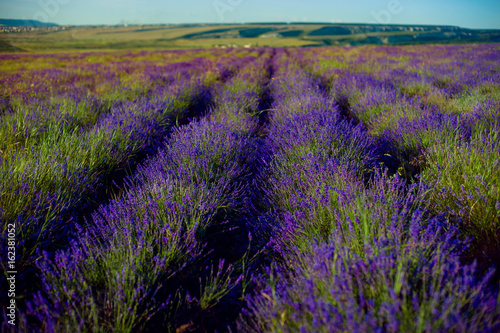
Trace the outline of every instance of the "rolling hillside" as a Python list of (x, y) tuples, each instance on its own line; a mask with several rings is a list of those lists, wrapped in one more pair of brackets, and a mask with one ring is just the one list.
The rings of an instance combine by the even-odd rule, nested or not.
[(296, 23), (255, 23), (249, 24), (217, 25), (213, 24), (169, 25), (103, 26), (39, 27), (33, 31), (6, 32), (0, 33), (0, 51), (9, 52), (22, 50), (38, 52), (76, 50), (133, 49), (209, 48), (219, 47), (292, 46), (327, 46), (332, 45), (347, 46), (371, 44), (380, 45), (405, 44), (500, 42), (500, 30), (476, 30), (450, 26), (429, 26), (353, 24)]

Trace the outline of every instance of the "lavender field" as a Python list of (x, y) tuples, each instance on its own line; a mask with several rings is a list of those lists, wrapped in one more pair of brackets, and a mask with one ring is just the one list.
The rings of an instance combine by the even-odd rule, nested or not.
[[(500, 46), (496, 44), (387, 46), (93, 52), (34, 55), (0, 55), (0, 186), (2, 331), (33, 332), (500, 332)], [(15, 310), (8, 309), (14, 298)]]

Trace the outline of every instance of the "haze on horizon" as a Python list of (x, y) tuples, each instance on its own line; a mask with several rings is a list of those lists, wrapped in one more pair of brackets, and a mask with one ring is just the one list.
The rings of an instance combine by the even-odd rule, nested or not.
[(15, 19), (32, 19), (64, 25), (93, 25), (214, 23), (287, 22), (362, 23), (425, 25), (449, 25), (479, 29), (500, 29), (500, 1), (495, 0), (354, 0), (350, 2), (334, 0), (197, 0), (175, 1), (167, 0), (0, 0), (0, 18)]

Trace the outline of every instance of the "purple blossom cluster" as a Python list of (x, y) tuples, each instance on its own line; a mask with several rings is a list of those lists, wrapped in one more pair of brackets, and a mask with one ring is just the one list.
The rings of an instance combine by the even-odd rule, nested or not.
[[(379, 332), (495, 332), (500, 330), (500, 213), (500, 50), (495, 44), (336, 48), (263, 48), (240, 50), (128, 51), (43, 55), (0, 55), (0, 223), (4, 232), (8, 223), (16, 223), (18, 282), (17, 330), (29, 332), (192, 332), (196, 331), (289, 332), (374, 331)], [(2, 330), (9, 331), (3, 306)], [(2, 294), (2, 306), (9, 301)]]
[[(206, 117), (177, 129), (154, 156), (138, 167), (136, 174), (126, 180), (122, 196), (101, 207), (94, 212), (87, 228), (81, 228), (78, 235), (67, 250), (56, 252), (53, 258), (45, 251), (37, 263), (42, 279), (42, 288), (28, 304), (25, 321), (36, 320), (41, 331), (56, 332), (67, 329), (77, 331), (109, 328), (114, 331), (121, 331), (149, 329), (153, 324), (168, 330), (183, 322), (186, 315), (210, 310), (222, 298), (231, 293), (243, 278), (240, 269), (222, 259), (211, 263), (207, 258), (214, 250), (214, 230), (229, 233), (231, 228), (244, 228), (227, 219), (236, 213), (245, 214), (249, 194), (246, 187), (257, 148), (249, 130), (241, 127), (245, 117), (237, 105), (254, 105), (255, 95), (241, 93), (248, 91), (248, 82), (262, 83), (268, 73), (265, 70), (266, 61), (257, 60), (247, 65), (248, 59), (243, 59), (241, 71), (224, 88), (215, 90), (214, 107)], [(247, 77), (246, 70), (252, 71), (253, 78), (240, 87), (233, 84)], [(235, 120), (224, 117), (232, 110)], [(199, 279), (200, 286), (193, 287)]]
[[(333, 106), (312, 76), (292, 63), (274, 83), (275, 103), (267, 141), (272, 152), (264, 185), (280, 221), (273, 231), (272, 252), (276, 262), (261, 275), (259, 292), (248, 298), (248, 308), (241, 317), (239, 327), (240, 331), (305, 332), (357, 331), (397, 332), (402, 331), (497, 331), (500, 327), (500, 307), (498, 288), (490, 285), (493, 274), (491, 270), (479, 278), (476, 264), (462, 264), (462, 257), (469, 249), (469, 240), (464, 241), (458, 226), (446, 212), (434, 211), (437, 199), (428, 200), (427, 194), (433, 192), (428, 177), (409, 186), (404, 179), (381, 172), (376, 165), (385, 149), (383, 143), (391, 139), (395, 150), (402, 149), (397, 144), (406, 144), (405, 139), (419, 131), (399, 128), (400, 138), (387, 134), (378, 141), (374, 132), (366, 129), (375, 127), (361, 118), (359, 111), (348, 110), (358, 123), (342, 113), (340, 102)], [(431, 143), (419, 141), (415, 148), (430, 148), (453, 133), (459, 141), (466, 141), (480, 123), (475, 116), (438, 115), (429, 108), (421, 108), (418, 100), (413, 102), (416, 109), (428, 113), (435, 121), (426, 123), (421, 117), (414, 122), (403, 114), (396, 119), (446, 132)], [(392, 97), (375, 95), (379, 102), (393, 107), (406, 97), (393, 89)], [(484, 189), (491, 192), (496, 186), (483, 181)], [(377, 91), (385, 94), (380, 81), (376, 81)], [(308, 91), (307, 95), (294, 95), (294, 91)], [(317, 101), (313, 108), (307, 103), (312, 100)], [(498, 152), (489, 150), (490, 154), (498, 158)], [(296, 62), (306, 68), (304, 59)], [(374, 85), (363, 81), (362, 87)], [(408, 106), (402, 106), (405, 112), (412, 109)], [(495, 167), (487, 165), (483, 172)], [(348, 92), (348, 99), (357, 98)], [(494, 238), (494, 231), (488, 234)]]
[(42, 325), (41, 330), (58, 332), (66, 326), (78, 331), (108, 326), (114, 330), (141, 329), (157, 312), (166, 308), (174, 312), (179, 283), (186, 271), (193, 270), (193, 262), (199, 261), (206, 239), (207, 230), (215, 221), (218, 212), (234, 208), (240, 198), (241, 186), (237, 181), (246, 171), (242, 164), (248, 152), (247, 137), (231, 131), (229, 126), (203, 120), (185, 127), (174, 134), (166, 148), (140, 168), (136, 177), (127, 189), (124, 197), (100, 208), (93, 214), (90, 228), (81, 234), (68, 251), (57, 253), (53, 261), (48, 258), (38, 261), (38, 267), (42, 272), (44, 297), (41, 292), (28, 307), (29, 313), (34, 314)]
[[(211, 90), (222, 79), (215, 75), (208, 80), (206, 71), (209, 61), (201, 59), (188, 66), (171, 67), (172, 75), (186, 79), (167, 86), (158, 85), (153, 93), (155, 99), (140, 95), (132, 100), (118, 101), (85, 128), (80, 128), (75, 124), (64, 124), (65, 128), (61, 129), (57, 112), (49, 113), (46, 122), (50, 128), (37, 139), (24, 137), (6, 150), (5, 158), (0, 159), (1, 180), (0, 189), (0, 220), (4, 231), (8, 223), (17, 223), (20, 236), (18, 261), (20, 274), (25, 284), (19, 288), (20, 294), (29, 293), (33, 285), (27, 282), (34, 278), (34, 264), (38, 257), (37, 251), (45, 250), (49, 251), (66, 246), (70, 239), (77, 236), (75, 227), (77, 223), (85, 226), (85, 219), (98, 204), (108, 199), (112, 193), (111, 188), (118, 186), (126, 172), (130, 172), (146, 156), (156, 153), (163, 140), (176, 124), (186, 122), (191, 118), (202, 114), (210, 102)], [(249, 60), (229, 57), (221, 60), (234, 73), (235, 69)], [(31, 129), (28, 133), (39, 132), (40, 124), (34, 121), (27, 124)], [(8, 119), (2, 129), (4, 133), (12, 132)], [(22, 108), (13, 112), (12, 117), (28, 113)], [(76, 111), (67, 109), (60, 112), (71, 112)], [(75, 103), (77, 109), (83, 105)], [(7, 239), (5, 232), (1, 239)], [(3, 277), (1, 284), (7, 283)]]

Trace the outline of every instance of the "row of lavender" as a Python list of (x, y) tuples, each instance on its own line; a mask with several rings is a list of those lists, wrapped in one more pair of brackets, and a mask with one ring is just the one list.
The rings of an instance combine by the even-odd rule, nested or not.
[[(109, 80), (110, 89), (102, 96), (95, 81), (77, 97), (67, 98), (67, 89), (54, 89), (55, 74), (48, 89), (63, 99), (33, 100), (31, 86), (0, 101), (1, 137), (5, 138), (0, 155), (7, 186), (2, 188), (3, 223), (17, 218), (26, 255), (20, 260), (42, 281), (32, 285), (21, 313), (22, 331), (221, 331), (238, 329), (242, 331), (494, 331), (500, 328), (500, 295), (491, 265), (498, 266), (500, 155), (498, 140), (500, 110), (499, 49), (494, 46), (449, 47), (258, 50), (245, 52), (196, 51), (180, 53), (193, 61), (163, 66), (157, 64), (140, 80), (146, 87), (133, 85), (120, 95), (114, 79)], [(121, 54), (132, 66), (132, 76), (138, 80), (137, 68), (150, 68), (133, 59), (178, 62), (177, 54), (153, 53)], [(208, 116), (169, 133), (176, 119), (186, 123), (196, 107), (206, 110)], [(124, 181), (118, 170), (133, 170), (142, 155), (152, 156)], [(116, 193), (115, 199), (86, 215), (112, 194), (100, 195), (103, 189)], [(20, 80), (7, 76), (11, 86), (21, 90)], [(109, 59), (93, 69), (109, 66)], [(479, 257), (480, 270), (471, 262)], [(93, 54), (78, 56), (88, 60)]]
[[(75, 331), (102, 331), (171, 330), (193, 316), (203, 316), (231, 300), (237, 301), (241, 296), (241, 286), (235, 288), (243, 279), (246, 252), (229, 264), (218, 256), (214, 258), (221, 232), (225, 238), (236, 228), (248, 230), (251, 226), (249, 221), (230, 220), (232, 216), (245, 216), (249, 212), (252, 193), (247, 185), (256, 159), (257, 145), (252, 137), (258, 124), (252, 114), (258, 111), (260, 96), (268, 78), (269, 55), (264, 52), (258, 60), (246, 62), (229, 82), (213, 90), (213, 108), (205, 118), (178, 129), (153, 158), (140, 166), (136, 174), (127, 180), (123, 195), (93, 213), (88, 227), (81, 230), (67, 250), (58, 251), (53, 258), (47, 253), (36, 262), (43, 281), (43, 288), (28, 305), (23, 324), (26, 330), (38, 329), (45, 332)], [(240, 244), (234, 244), (234, 248), (241, 248)], [(218, 325), (216, 321), (205, 325)]]
[[(5, 139), (0, 162), (0, 219), (3, 232), (9, 223), (16, 223), (18, 244), (16, 261), (20, 282), (17, 286), (17, 294), (20, 300), (30, 296), (36, 286), (34, 263), (39, 260), (42, 251), (51, 251), (66, 247), (70, 239), (76, 237), (78, 224), (85, 228), (85, 216), (99, 203), (120, 190), (117, 184), (128, 170), (133, 170), (135, 165), (143, 156), (154, 154), (165, 137), (174, 126), (204, 112), (212, 94), (218, 86), (255, 58), (230, 55), (216, 61), (200, 58), (187, 62), (180, 62), (165, 67), (163, 72), (155, 72), (155, 77), (174, 77), (171, 81), (165, 83), (154, 79), (156, 83), (147, 94), (140, 94), (130, 100), (115, 101), (103, 110), (103, 100), (93, 95), (67, 95), (63, 92), (49, 97), (43, 91), (34, 97), (16, 96), (22, 99), (24, 104), (2, 115), (0, 131)], [(7, 271), (7, 263), (2, 260), (2, 270)], [(2, 275), (2, 286), (6, 283), (6, 276)], [(6, 256), (6, 248), (2, 248), (2, 257)], [(2, 243), (8, 233), (2, 232)], [(207, 73), (207, 67), (217, 69)], [(6, 295), (1, 295), (4, 304)]]
[[(461, 238), (456, 221), (429, 210), (427, 193), (432, 190), (425, 182), (410, 185), (397, 175), (390, 177), (376, 166), (386, 152), (383, 143), (371, 136), (362, 123), (354, 125), (322, 90), (322, 83), (293, 63), (281, 73), (273, 88), (275, 102), (268, 140), (269, 149), (273, 154), (267, 168), (267, 177), (263, 185), (281, 220), (273, 233), (273, 253), (277, 263), (262, 275), (260, 292), (248, 300), (249, 309), (242, 318), (239, 328), (243, 331), (301, 332), (362, 331), (460, 331), (497, 331), (500, 327), (500, 298), (497, 287), (488, 284), (492, 271), (478, 278), (475, 264), (461, 264), (461, 257), (469, 244)], [(485, 167), (479, 171), (495, 172), (495, 168)]]
[[(398, 168), (398, 173), (404, 177), (427, 183), (430, 189), (425, 195), (430, 209), (436, 214), (446, 214), (447, 218), (460, 225), (467, 236), (473, 237), (474, 241), (468, 256), (479, 257), (484, 267), (500, 263), (500, 182), (498, 144), (500, 113), (500, 69), (498, 62), (500, 51), (496, 45), (463, 46), (375, 49), (371, 61), (362, 56), (346, 68), (325, 70), (313, 62), (301, 62), (328, 83), (329, 94), (340, 103), (341, 110), (351, 118), (362, 122), (370, 133), (385, 143), (386, 165)], [(330, 61), (334, 58), (330, 55), (325, 57)], [(374, 65), (367, 68), (367, 63)]]

